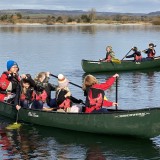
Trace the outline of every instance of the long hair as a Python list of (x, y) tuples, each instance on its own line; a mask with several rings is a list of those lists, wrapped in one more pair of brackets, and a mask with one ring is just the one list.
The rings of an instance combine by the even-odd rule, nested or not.
[(35, 82), (39, 82), (40, 80), (40, 78), (44, 77), (45, 80), (46, 76), (46, 72), (41, 72), (37, 75), (36, 76), (34, 80)]
[(85, 90), (86, 90), (87, 87), (91, 87), (93, 85), (98, 83), (98, 80), (93, 76), (89, 74), (90, 75), (87, 75), (84, 79), (82, 89)]

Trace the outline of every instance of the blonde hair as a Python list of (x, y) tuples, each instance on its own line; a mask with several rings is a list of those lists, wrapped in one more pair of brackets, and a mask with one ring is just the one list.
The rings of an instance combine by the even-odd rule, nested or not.
[(108, 47), (112, 52), (112, 45), (111, 47), (110, 45), (106, 47), (106, 51)]
[(41, 72), (37, 75), (36, 76), (34, 80), (35, 82), (39, 82), (40, 80), (40, 78), (48, 76), (46, 74), (46, 72)]
[(84, 79), (82, 89), (85, 90), (86, 90), (87, 87), (91, 87), (93, 85), (98, 83), (98, 81), (94, 76), (89, 74), (90, 75), (87, 75)]

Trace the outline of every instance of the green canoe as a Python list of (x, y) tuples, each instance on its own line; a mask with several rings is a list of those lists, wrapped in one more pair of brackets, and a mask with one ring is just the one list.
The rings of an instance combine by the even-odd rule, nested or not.
[(138, 70), (151, 69), (160, 67), (160, 56), (156, 57), (155, 58), (155, 59), (150, 61), (134, 62), (130, 60), (115, 61), (111, 62), (103, 62), (90, 60), (86, 60), (82, 59), (81, 63), (82, 69), (83, 67), (84, 72), (88, 73), (99, 72), (108, 72), (115, 71), (113, 72), (122, 71), (129, 71)]
[[(38, 125), (50, 127), (54, 127), (58, 128), (78, 131), (94, 133), (99, 134), (120, 135), (124, 135), (149, 138), (154, 137), (160, 135), (160, 108), (151, 108), (135, 110), (109, 110), (108, 113), (96, 113), (92, 114), (84, 113), (65, 113), (53, 111), (46, 111), (29, 109), (21, 108), (19, 112), (18, 120), (22, 120), (22, 121)], [(8, 104), (0, 102), (0, 115), (6, 116), (15, 120), (16, 119), (17, 111), (14, 107)]]

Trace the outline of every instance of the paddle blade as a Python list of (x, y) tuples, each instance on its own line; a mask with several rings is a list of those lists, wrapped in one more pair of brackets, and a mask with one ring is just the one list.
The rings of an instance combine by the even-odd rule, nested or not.
[(118, 59), (112, 59), (111, 61), (114, 63), (121, 64), (121, 61)]
[(5, 128), (9, 130), (17, 129), (21, 127), (21, 124), (16, 122), (15, 123), (10, 125)]

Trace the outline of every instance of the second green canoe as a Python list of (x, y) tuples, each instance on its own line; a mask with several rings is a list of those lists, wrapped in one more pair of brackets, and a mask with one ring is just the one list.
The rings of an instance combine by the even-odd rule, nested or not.
[(89, 60), (82, 59), (82, 60), (81, 64), (84, 71), (84, 72), (88, 73), (99, 72), (109, 72), (116, 71), (114, 72), (121, 71), (129, 71), (138, 70), (151, 69), (160, 67), (160, 56), (156, 57), (155, 58), (155, 59), (150, 61), (134, 62), (130, 60), (124, 60), (117, 62), (119, 61), (111, 62), (104, 62)]

